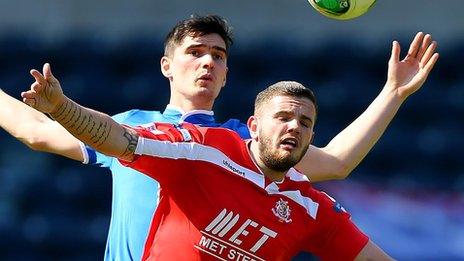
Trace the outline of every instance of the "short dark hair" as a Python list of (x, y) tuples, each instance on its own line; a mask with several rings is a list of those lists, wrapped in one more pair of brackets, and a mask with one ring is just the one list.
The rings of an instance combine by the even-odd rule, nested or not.
[(170, 31), (166, 37), (164, 44), (165, 48), (164, 53), (166, 56), (170, 55), (172, 51), (176, 45), (180, 45), (186, 36), (198, 37), (210, 34), (217, 34), (224, 40), (226, 47), (227, 52), (233, 43), (232, 34), (232, 28), (228, 24), (226, 20), (221, 17), (217, 15), (207, 15), (205, 16), (193, 15), (189, 18), (181, 21), (177, 23), (175, 27)]
[(281, 81), (271, 85), (264, 90), (260, 92), (257, 96), (255, 100), (254, 111), (255, 115), (259, 113), (262, 110), (264, 105), (275, 96), (289, 96), (293, 97), (302, 98), (301, 97), (309, 99), (314, 105), (316, 110), (316, 116), (317, 114), (317, 103), (316, 98), (313, 92), (302, 84), (298, 82), (294, 81)]

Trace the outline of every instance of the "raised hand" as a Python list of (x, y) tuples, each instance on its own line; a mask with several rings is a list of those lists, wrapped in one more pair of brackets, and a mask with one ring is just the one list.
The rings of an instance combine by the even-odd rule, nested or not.
[(418, 32), (409, 47), (408, 53), (404, 59), (400, 61), (400, 44), (396, 41), (393, 42), (391, 55), (388, 66), (388, 71), (387, 82), (385, 88), (389, 88), (397, 93), (402, 99), (406, 99), (410, 95), (418, 90), (422, 86), (439, 57), (438, 53), (435, 52), (437, 44), (432, 38), (430, 34), (425, 34), (422, 32)]
[(42, 112), (47, 113), (51, 113), (57, 109), (61, 105), (64, 98), (65, 97), (63, 93), (59, 82), (53, 75), (51, 71), (50, 64), (46, 63), (43, 67), (43, 74), (33, 68), (29, 73), (35, 78), (35, 82), (31, 84), (30, 90), (21, 93), (24, 102), (30, 106)]

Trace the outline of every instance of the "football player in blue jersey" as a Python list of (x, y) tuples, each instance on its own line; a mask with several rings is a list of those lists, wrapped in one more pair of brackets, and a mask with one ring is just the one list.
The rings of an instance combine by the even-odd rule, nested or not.
[[(228, 51), (232, 41), (229, 27), (221, 17), (210, 15), (193, 17), (179, 22), (171, 31), (165, 41), (165, 54), (161, 60), (161, 69), (164, 76), (169, 80), (171, 96), (168, 106), (163, 112), (132, 110), (112, 116), (117, 122), (133, 126), (156, 122), (180, 123), (184, 121), (209, 126), (222, 126), (236, 131), (244, 138), (250, 137), (246, 125), (237, 120), (229, 120), (224, 123), (217, 123), (211, 108), (222, 87), (226, 84)], [(58, 154), (86, 163), (99, 165), (110, 169), (113, 177), (113, 193), (111, 221), (105, 255), (105, 260), (140, 260), (151, 219), (156, 207), (154, 198), (157, 194), (159, 184), (143, 175), (134, 175), (134, 171), (120, 165), (117, 160), (95, 152), (92, 148), (81, 143), (58, 124), (42, 114), (1, 92), (0, 97), (0, 126), (34, 150), (44, 151)], [(302, 171), (313, 181), (320, 181), (346, 178), (365, 156), (381, 136), (403, 102), (422, 86), (438, 57), (435, 53), (436, 44), (429, 35), (418, 33), (412, 42), (407, 56), (404, 60), (399, 59), (399, 44), (394, 41), (389, 65), (387, 82), (380, 93), (365, 111), (352, 123), (322, 148), (310, 146), (302, 161)], [(32, 90), (43, 84), (59, 84), (51, 74), (50, 65), (45, 64), (42, 73), (35, 70), (30, 71), (36, 81), (31, 86)], [(15, 114), (15, 120), (11, 119), (10, 114)]]

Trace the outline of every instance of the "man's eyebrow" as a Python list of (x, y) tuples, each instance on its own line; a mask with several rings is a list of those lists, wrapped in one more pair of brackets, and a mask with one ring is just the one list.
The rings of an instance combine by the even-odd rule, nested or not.
[(216, 50), (225, 53), (223, 54), (227, 54), (227, 50), (224, 48), (220, 46), (213, 46), (212, 48)]
[(303, 120), (307, 120), (311, 121), (312, 124), (314, 122), (312, 118), (311, 118), (307, 116), (303, 115), (301, 116)]
[[(275, 113), (276, 116), (287, 115), (292, 115), (294, 114), (293, 111), (289, 110), (288, 111), (284, 110), (280, 111), (279, 111)], [(307, 120), (311, 121), (312, 124), (315, 121), (312, 118), (305, 115), (301, 115), (302, 120)]]
[[(190, 45), (186, 48), (189, 49), (204, 47), (210, 47), (205, 44), (194, 44)], [(216, 46), (212, 46), (211, 48), (224, 53), (225, 54), (227, 54), (227, 50), (223, 47), (215, 45)]]

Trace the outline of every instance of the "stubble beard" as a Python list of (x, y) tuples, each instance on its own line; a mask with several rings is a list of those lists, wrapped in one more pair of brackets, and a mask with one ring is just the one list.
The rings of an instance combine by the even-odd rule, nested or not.
[(259, 149), (261, 161), (266, 165), (266, 167), (272, 170), (281, 172), (285, 172), (296, 165), (302, 158), (306, 152), (309, 146), (309, 143), (303, 150), (300, 154), (296, 154), (278, 155), (278, 151), (272, 151), (272, 142), (270, 138), (260, 135)]

